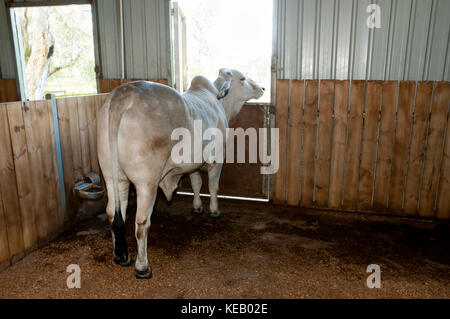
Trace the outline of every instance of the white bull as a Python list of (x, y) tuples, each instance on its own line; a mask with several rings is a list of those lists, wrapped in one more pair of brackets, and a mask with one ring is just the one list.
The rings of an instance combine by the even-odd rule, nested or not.
[(194, 193), (193, 212), (201, 213), (203, 209), (199, 194), (201, 186), (200, 167), (208, 170), (211, 216), (216, 217), (220, 215), (217, 202), (217, 193), (222, 163), (188, 163), (176, 164), (171, 157), (171, 151), (176, 141), (171, 140), (172, 131), (176, 128), (184, 127), (194, 134), (194, 120), (201, 120), (203, 131), (209, 128), (219, 128), (224, 136), (230, 120), (237, 115), (246, 101), (263, 96), (264, 88), (260, 86), (237, 70), (221, 69), (214, 84), (201, 75), (193, 78), (189, 90), (182, 94), (167, 86), (145, 81), (132, 82), (120, 86), (111, 92), (98, 115), (98, 157), (106, 184), (108, 197), (107, 213), (112, 229), (114, 249), (114, 260), (118, 265), (129, 266), (132, 262), (128, 252), (125, 236), (125, 223), (130, 181), (134, 184), (137, 194), (137, 207), (135, 223), (135, 233), (138, 249), (135, 269), (137, 278), (150, 278), (152, 273), (147, 260), (147, 239), (158, 186), (161, 187), (167, 199), (171, 200), (173, 193), (177, 186), (181, 176), (186, 173), (190, 174), (191, 183)]

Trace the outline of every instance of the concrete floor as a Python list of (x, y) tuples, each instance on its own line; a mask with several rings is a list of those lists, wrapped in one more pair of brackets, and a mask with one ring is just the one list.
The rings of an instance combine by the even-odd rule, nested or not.
[[(266, 204), (220, 200), (223, 218), (214, 221), (206, 215), (198, 216), (191, 215), (190, 197), (176, 196), (171, 204), (159, 198), (152, 220), (149, 241), (149, 260), (154, 272), (151, 280), (137, 280), (134, 276), (134, 267), (125, 268), (113, 264), (111, 236), (104, 214), (87, 219), (42, 248), (0, 273), (0, 298), (408, 298), (450, 298), (450, 228), (449, 223), (355, 214), (270, 206)], [(77, 263), (81, 269), (81, 289), (68, 289), (66, 285), (66, 266)], [(366, 285), (366, 266), (377, 263), (381, 268), (381, 289), (369, 289)], [(134, 207), (130, 207), (127, 234), (131, 255), (135, 258), (136, 248), (134, 237)]]

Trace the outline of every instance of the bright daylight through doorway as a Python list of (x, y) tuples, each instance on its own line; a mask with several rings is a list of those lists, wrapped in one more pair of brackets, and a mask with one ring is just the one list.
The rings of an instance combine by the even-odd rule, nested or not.
[(195, 75), (203, 75), (213, 81), (217, 76), (219, 68), (224, 67), (238, 69), (266, 88), (266, 93), (258, 102), (270, 103), (270, 81), (271, 73), (270, 69), (272, 45), (272, 0), (178, 0), (179, 7), (186, 18), (187, 73), (188, 84)]

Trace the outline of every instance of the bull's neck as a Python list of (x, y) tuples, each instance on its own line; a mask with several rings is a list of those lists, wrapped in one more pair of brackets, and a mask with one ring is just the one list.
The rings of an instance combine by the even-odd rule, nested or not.
[(240, 111), (245, 103), (246, 102), (235, 100), (233, 100), (230, 96), (230, 99), (227, 95), (226, 97), (220, 100), (225, 112), (228, 122), (232, 120)]

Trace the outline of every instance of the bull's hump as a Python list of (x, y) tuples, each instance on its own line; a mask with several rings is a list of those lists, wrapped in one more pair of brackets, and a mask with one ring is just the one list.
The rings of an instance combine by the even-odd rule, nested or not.
[(218, 91), (217, 90), (214, 86), (206, 77), (202, 76), (196, 76), (192, 79), (191, 84), (189, 90), (198, 90), (205, 89), (211, 92), (212, 94), (217, 95)]

